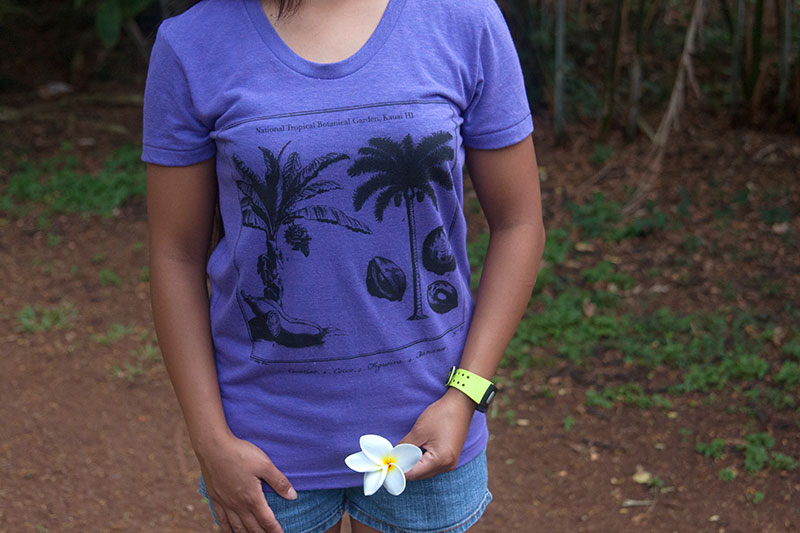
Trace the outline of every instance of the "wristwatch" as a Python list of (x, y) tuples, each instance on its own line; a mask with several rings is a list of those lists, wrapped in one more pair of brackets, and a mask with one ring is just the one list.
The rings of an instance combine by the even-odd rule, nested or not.
[(496, 386), (490, 381), (478, 375), (463, 369), (457, 368), (454, 366), (451, 370), (446, 386), (458, 389), (477, 403), (476, 410), (480, 412), (484, 412), (495, 397), (497, 390)]

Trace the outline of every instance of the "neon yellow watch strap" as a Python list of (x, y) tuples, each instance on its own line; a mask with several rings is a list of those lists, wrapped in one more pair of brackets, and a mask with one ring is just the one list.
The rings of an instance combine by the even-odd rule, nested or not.
[(463, 369), (453, 367), (446, 385), (458, 389), (476, 402), (478, 411), (484, 412), (496, 393), (496, 388), (492, 382), (478, 375)]

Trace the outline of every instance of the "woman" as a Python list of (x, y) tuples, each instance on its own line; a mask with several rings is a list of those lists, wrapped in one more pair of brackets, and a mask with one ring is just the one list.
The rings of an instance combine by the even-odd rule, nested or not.
[[(351, 515), (353, 531), (464, 531), (477, 521), (491, 497), (486, 487), (485, 448), (488, 438), (483, 414), (491, 387), (487, 386), (527, 304), (539, 266), (544, 238), (531, 120), (517, 56), (501, 14), (493, 0), (301, 0), (205, 0), (161, 25), (153, 50), (145, 97), (143, 158), (147, 163), (152, 301), (159, 342), (202, 470), (201, 493), (208, 495), (214, 516), (223, 532), (337, 532), (343, 511)], [(361, 476), (343, 463), (365, 433), (421, 446), (425, 455), (405, 476), (409, 483), (399, 497), (382, 490), (365, 497)], [(462, 183), (465, 162), (492, 233), (477, 297), (470, 296)], [(225, 234), (206, 263), (216, 203)]]

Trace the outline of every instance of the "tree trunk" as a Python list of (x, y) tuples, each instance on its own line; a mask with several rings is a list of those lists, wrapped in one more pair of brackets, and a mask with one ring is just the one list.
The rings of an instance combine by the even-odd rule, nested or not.
[(728, 5), (727, 0), (718, 0), (721, 8), (722, 15), (730, 34), (733, 35), (735, 31), (734, 21), (732, 16)]
[(784, 0), (784, 17), (782, 45), (780, 54), (779, 73), (779, 84), (778, 107), (779, 114), (782, 118), (786, 116), (786, 109), (789, 80), (789, 59), (791, 44), (791, 36), (792, 0)]
[(762, 46), (763, 24), (764, 0), (755, 0), (754, 13), (754, 18), (751, 36), (751, 50), (750, 63), (746, 77), (745, 96), (748, 103), (751, 103), (760, 74), (760, 69), (762, 54)]
[(558, 0), (557, 7), (556, 32), (555, 65), (554, 116), (555, 114), (555, 134), (557, 142), (561, 142), (564, 138), (565, 130), (564, 104), (564, 67), (565, 45), (565, 0)]
[(740, 87), (744, 80), (742, 64), (744, 27), (745, 7), (745, 0), (737, 0), (737, 6), (735, 30), (733, 34), (733, 46), (731, 76), (731, 103), (736, 107), (739, 103), (741, 98)]
[(612, 45), (606, 77), (605, 91), (602, 122), (601, 126), (600, 137), (604, 137), (607, 132), (611, 116), (613, 113), (613, 104), (616, 82), (617, 63), (620, 37), (621, 33), (621, 27), (623, 0), (615, 0), (614, 23), (612, 31)]
[(632, 68), (630, 73), (631, 85), (631, 100), (626, 133), (629, 139), (635, 137), (638, 130), (638, 122), (640, 114), (641, 100), (642, 93), (641, 88), (641, 61), (644, 21), (645, 0), (639, 0), (636, 16), (635, 43)]
[(418, 320), (427, 318), (423, 310), (421, 296), (421, 283), (418, 262), (419, 262), (416, 243), (416, 228), (414, 214), (415, 191), (410, 188), (404, 195), (407, 210), (407, 214), (411, 252), (412, 274), (414, 285), (413, 301), (414, 307), (413, 313), (407, 320)]

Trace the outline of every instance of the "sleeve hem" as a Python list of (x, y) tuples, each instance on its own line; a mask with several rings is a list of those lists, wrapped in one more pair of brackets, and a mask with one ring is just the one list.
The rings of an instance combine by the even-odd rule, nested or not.
[(216, 147), (213, 142), (209, 142), (200, 147), (187, 150), (166, 149), (149, 145), (144, 145), (141, 158), (143, 162), (167, 166), (186, 166), (200, 162), (208, 159), (216, 154)]
[(471, 148), (480, 149), (497, 149), (512, 145), (522, 140), (526, 137), (533, 131), (534, 127), (530, 111), (527, 115), (517, 122), (505, 128), (499, 130), (478, 134), (469, 134), (462, 132), (465, 145)]

